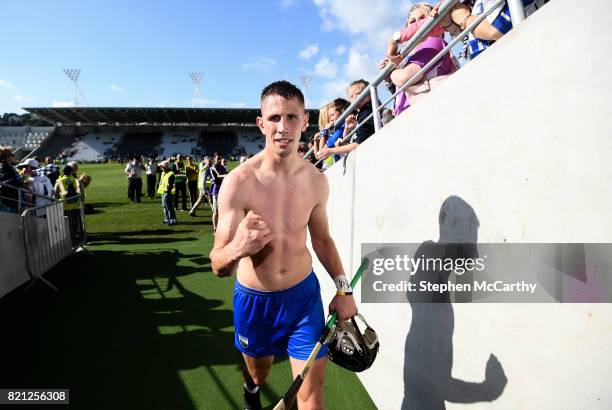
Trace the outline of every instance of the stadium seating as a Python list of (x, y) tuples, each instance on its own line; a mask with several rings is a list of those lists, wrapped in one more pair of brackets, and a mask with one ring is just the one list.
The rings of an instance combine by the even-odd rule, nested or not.
[(99, 133), (90, 133), (86, 135), (74, 145), (75, 152), (68, 159), (79, 161), (97, 161), (102, 159), (107, 151), (115, 149), (122, 140), (122, 132), (101, 132)]
[(217, 152), (226, 155), (234, 155), (238, 154), (237, 149), (237, 139), (236, 132), (231, 130), (226, 130), (222, 131), (203, 131), (200, 136), (199, 145), (201, 148), (203, 154), (207, 155), (211, 155)]
[(250, 130), (246, 131), (239, 131), (238, 144), (238, 149), (240, 152), (240, 154), (256, 154), (264, 148), (265, 144), (265, 140), (263, 136), (259, 130)]
[(81, 135), (71, 134), (61, 134), (55, 133), (52, 138), (48, 138), (42, 143), (35, 155), (39, 158), (44, 158), (48, 156), (55, 158), (61, 155), (67, 156), (72, 153), (73, 146), (81, 137)]
[(29, 152), (39, 147), (53, 132), (53, 127), (33, 127), (26, 126), (22, 127), (0, 127), (0, 145), (5, 145), (12, 146), (15, 151), (19, 149)]
[(174, 132), (165, 132), (161, 139), (161, 148), (158, 154), (166, 158), (177, 155), (177, 154), (188, 155), (192, 154), (193, 149), (196, 148), (198, 137), (197, 132), (193, 131), (178, 131)]
[(123, 158), (133, 155), (142, 155), (146, 156), (159, 154), (162, 137), (161, 132), (130, 132), (125, 134), (122, 140), (118, 143), (116, 153)]

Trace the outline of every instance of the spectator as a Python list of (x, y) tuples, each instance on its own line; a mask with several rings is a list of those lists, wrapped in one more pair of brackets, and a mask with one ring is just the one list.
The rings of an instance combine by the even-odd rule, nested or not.
[(187, 209), (187, 178), (185, 165), (183, 162), (181, 154), (177, 155), (173, 170), (175, 178), (175, 187), (176, 191), (175, 198), (175, 208), (178, 210), (180, 200), (178, 195), (182, 196), (182, 206), (181, 210), (186, 211)]
[(65, 215), (68, 217), (71, 233), (72, 245), (74, 247), (80, 243), (83, 237), (83, 230), (81, 212), (79, 205), (81, 196), (80, 185), (79, 183), (73, 175), (73, 168), (69, 165), (65, 165), (63, 169), (63, 176), (59, 178), (56, 183), (55, 190), (59, 195), (63, 202), (64, 210)]
[(39, 168), (38, 173), (41, 173), (49, 178), (51, 184), (55, 186), (56, 182), (60, 175), (58, 166), (54, 164), (48, 164), (43, 168)]
[(177, 223), (176, 218), (176, 212), (175, 212), (173, 195), (175, 191), (175, 179), (174, 172), (171, 170), (169, 161), (163, 161), (159, 164), (162, 172), (157, 193), (161, 195), (161, 200), (164, 218), (163, 223), (170, 225), (174, 225)]
[(197, 216), (196, 211), (202, 202), (209, 203), (209, 195), (208, 190), (206, 185), (206, 181), (209, 175), (210, 163), (210, 157), (206, 156), (201, 163), (198, 180), (199, 197), (195, 203), (192, 207), (189, 213), (190, 216)]
[(34, 159), (27, 159), (17, 166), (23, 167), (23, 173), (24, 177), (27, 181), (26, 185), (32, 194), (32, 196), (27, 203), (34, 207), (40, 207), (49, 204), (54, 195), (54, 188), (50, 181), (46, 176), (38, 174), (39, 162)]
[[(317, 152), (323, 149), (324, 147), (333, 148), (338, 140), (343, 137), (345, 128), (344, 124), (337, 127), (333, 126), (344, 110), (349, 106), (349, 102), (346, 99), (338, 98), (326, 105), (327, 108), (329, 121), (325, 128), (320, 133), (321, 136), (318, 147)], [(340, 155), (335, 155), (327, 158), (322, 166), (324, 170), (330, 167), (336, 161), (340, 159)]]
[(147, 178), (147, 194), (150, 199), (154, 199), (157, 181), (158, 167), (154, 157), (150, 157), (145, 169)]
[(381, 117), (382, 125), (384, 126), (391, 122), (394, 118), (394, 115), (393, 110), (389, 109), (385, 109), (383, 112), (382, 119)]
[(133, 156), (126, 166), (125, 171), (127, 175), (128, 181), (128, 198), (132, 201), (137, 203), (141, 203), (140, 195), (141, 197), (142, 183), (141, 175), (142, 171), (142, 165), (139, 160), (137, 156)]
[[(427, 37), (412, 50), (406, 59), (407, 63), (406, 67), (396, 69), (389, 75), (394, 86), (401, 87), (436, 56), (448, 44), (443, 40), (444, 28), (437, 26), (429, 32)], [(455, 71), (457, 66), (450, 51), (435, 65), (414, 80), (412, 85), (408, 87), (396, 97), (395, 114), (397, 116), (417, 100), (421, 96), (437, 86), (439, 82)], [(427, 17), (434, 13), (433, 7), (426, 3), (418, 3), (411, 8), (406, 25), (403, 29), (394, 33), (388, 44), (386, 57), (380, 64), (380, 69), (390, 63), (399, 66), (404, 58), (398, 52), (399, 45), (409, 40), (426, 21)]]
[[(512, 27), (511, 17), (509, 7), (506, 0), (506, 2), (494, 9), (468, 36), (467, 51), (467, 58), (473, 59), (509, 31)], [(456, 5), (451, 12), (452, 20), (463, 30), (468, 26), (480, 15), (489, 10), (494, 2), (491, 0), (468, 0)], [(526, 17), (531, 14), (543, 5), (549, 0), (522, 0), (525, 10)]]
[(301, 157), (304, 157), (308, 151), (308, 146), (306, 142), (300, 142), (298, 148), (297, 155)]
[(31, 185), (31, 181), (32, 169), (26, 160), (15, 167), (22, 178), (23, 182), (22, 188), (23, 188), (20, 192), (21, 205), (22, 209), (25, 207), (33, 207), (34, 203), (34, 196), (32, 192)]
[(213, 212), (212, 219), (213, 225), (213, 229), (216, 231), (218, 220), (218, 196), (222, 182), (228, 172), (227, 168), (223, 164), (223, 159), (222, 155), (218, 155), (216, 159), (216, 163), (211, 167), (210, 172), (213, 181), (213, 185), (211, 186), (212, 208)]
[(0, 202), (2, 210), (10, 212), (18, 212), (18, 207), (19, 191), (14, 188), (19, 188), (23, 187), (23, 179), (14, 166), (16, 161), (12, 151), (12, 148), (7, 146), (0, 146), (0, 183), (7, 184), (13, 187), (11, 187), (0, 185)]
[[(325, 147), (317, 153), (317, 159), (326, 159), (331, 155), (340, 154), (347, 154), (355, 149), (374, 133), (374, 124), (372, 118), (366, 122), (365, 120), (372, 112), (371, 97), (368, 95), (361, 103), (357, 110), (357, 114), (352, 114), (348, 116), (345, 122), (345, 127), (343, 139), (335, 141), (335, 147), (331, 148)], [(367, 81), (360, 79), (351, 83), (348, 89), (348, 98), (351, 103), (356, 101), (357, 97), (370, 85)], [(363, 124), (355, 133), (351, 140), (347, 141), (347, 136), (357, 124)], [(348, 142), (345, 146), (341, 144)]]
[(72, 170), (73, 170), (72, 174), (77, 180), (80, 186), (81, 195), (83, 202), (85, 201), (86, 189), (89, 184), (91, 180), (91, 177), (85, 173), (81, 174), (81, 176), (78, 176), (78, 163), (75, 161), (70, 161), (67, 165), (71, 166)]
[(197, 164), (193, 162), (193, 156), (187, 156), (187, 163), (185, 167), (187, 179), (187, 186), (189, 194), (191, 208), (196, 203), (198, 195), (197, 189), (198, 183), (198, 168)]

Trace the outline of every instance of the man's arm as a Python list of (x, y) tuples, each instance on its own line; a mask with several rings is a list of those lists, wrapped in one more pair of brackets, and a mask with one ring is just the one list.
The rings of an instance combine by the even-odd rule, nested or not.
[[(344, 275), (344, 271), (335, 243), (329, 233), (329, 228), (326, 207), (329, 190), (328, 182), (326, 176), (322, 174), (318, 174), (315, 178), (315, 184), (320, 190), (317, 194), (320, 199), (312, 211), (308, 224), (310, 234), (313, 248), (317, 257), (331, 277), (333, 279), (340, 275)], [(341, 323), (353, 316), (358, 312), (352, 295), (336, 295), (333, 299), (329, 306), (329, 312), (337, 312), (339, 322)]]
[(240, 175), (230, 174), (221, 187), (218, 199), (219, 203), (219, 219), (215, 236), (215, 241), (213, 249), (209, 255), (213, 271), (219, 277), (231, 276), (236, 271), (239, 261), (244, 257), (253, 255), (258, 252), (272, 240), (272, 233), (260, 216), (251, 211), (245, 215), (245, 206), (240, 187)]

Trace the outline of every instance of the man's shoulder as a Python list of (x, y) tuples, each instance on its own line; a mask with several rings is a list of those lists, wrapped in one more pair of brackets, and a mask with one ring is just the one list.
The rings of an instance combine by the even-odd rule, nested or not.
[(326, 176), (321, 172), (311, 163), (302, 159), (303, 164), (300, 165), (299, 173), (306, 176), (311, 184), (318, 185), (326, 181)]
[(223, 172), (228, 174), (224, 179), (223, 185), (230, 184), (240, 184), (248, 182), (254, 174), (254, 169), (244, 163), (234, 169), (231, 173), (227, 172), (227, 168), (220, 166), (218, 172), (225, 168), (225, 172)]

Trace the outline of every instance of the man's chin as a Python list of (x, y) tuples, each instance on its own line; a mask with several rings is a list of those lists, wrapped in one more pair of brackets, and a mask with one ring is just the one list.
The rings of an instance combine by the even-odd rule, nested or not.
[(295, 152), (293, 152), (289, 150), (281, 150), (283, 151), (279, 151), (278, 154), (281, 157), (290, 157), (291, 155), (295, 155), (297, 151)]

